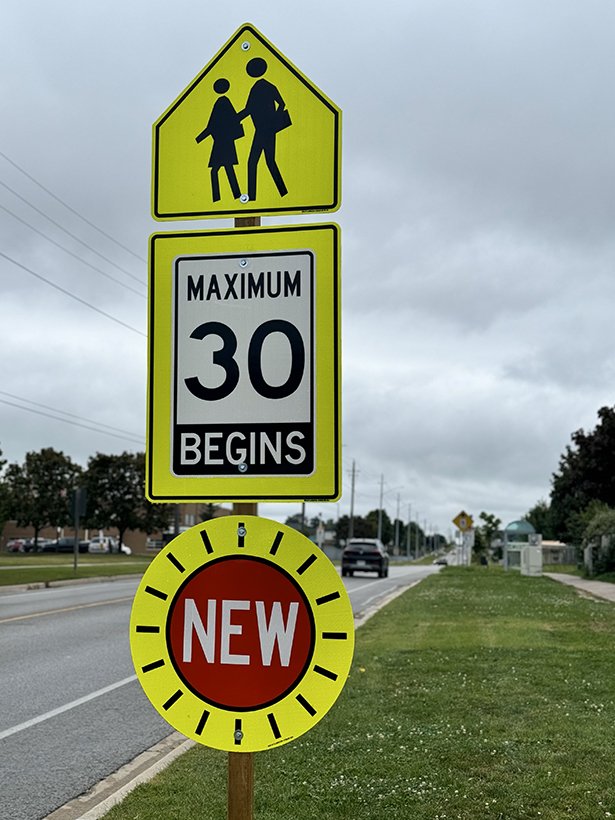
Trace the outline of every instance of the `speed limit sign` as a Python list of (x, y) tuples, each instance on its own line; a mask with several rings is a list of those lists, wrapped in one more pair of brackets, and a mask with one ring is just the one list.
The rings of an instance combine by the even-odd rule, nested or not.
[(339, 496), (339, 230), (335, 224), (274, 228), (250, 228), (211, 232), (156, 234), (150, 240), (149, 416), (147, 466), (147, 495), (153, 501), (306, 499), (333, 500)]

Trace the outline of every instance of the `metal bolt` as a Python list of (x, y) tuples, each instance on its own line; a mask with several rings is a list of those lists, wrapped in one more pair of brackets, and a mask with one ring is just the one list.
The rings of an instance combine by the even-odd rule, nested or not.
[(246, 536), (247, 533), (247, 529), (243, 526), (239, 526), (237, 532), (238, 536), (242, 538)]
[(242, 473), (243, 473), (247, 472), (248, 468), (246, 464), (244, 463), (240, 463), (238, 466), (238, 470)]
[(248, 260), (244, 259), (241, 259), (239, 263), (240, 266), (242, 267), (246, 267), (248, 264)]
[(251, 45), (248, 41), (244, 41), (241, 45), (241, 49), (244, 51), (248, 51), (250, 49)]
[(234, 732), (234, 737), (235, 741), (239, 741), (238, 742), (242, 740), (244, 735), (242, 731), (239, 730)]
[(249, 196), (246, 194), (241, 194), (240, 198), (240, 202), (244, 204), (248, 202), (249, 202)]

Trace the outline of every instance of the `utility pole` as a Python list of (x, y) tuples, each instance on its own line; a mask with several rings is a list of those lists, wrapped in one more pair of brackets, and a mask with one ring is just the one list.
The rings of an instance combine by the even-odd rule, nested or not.
[(377, 539), (382, 540), (383, 513), (383, 491), (384, 477), (381, 473), (380, 486), (379, 506), (378, 511), (378, 524)]
[(411, 520), (411, 504), (408, 504), (408, 512), (406, 540), (406, 553), (408, 558), (410, 558), (411, 550), (411, 526), (410, 528)]
[(418, 561), (420, 554), (419, 531), (419, 513), (417, 509), (415, 516), (415, 527), (416, 525), (415, 534), (415, 557)]
[(348, 532), (348, 540), (354, 537), (354, 502), (355, 488), (356, 466), (354, 459), (352, 463), (351, 480), (351, 495), (350, 512)]

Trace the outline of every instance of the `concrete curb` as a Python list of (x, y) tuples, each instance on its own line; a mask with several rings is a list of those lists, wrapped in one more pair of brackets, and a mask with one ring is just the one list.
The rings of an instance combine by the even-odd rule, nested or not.
[(161, 741), (142, 753), (134, 759), (84, 793), (48, 815), (44, 820), (97, 820), (102, 817), (139, 785), (152, 779), (185, 752), (196, 745), (194, 741), (187, 739), (178, 732), (174, 732)]

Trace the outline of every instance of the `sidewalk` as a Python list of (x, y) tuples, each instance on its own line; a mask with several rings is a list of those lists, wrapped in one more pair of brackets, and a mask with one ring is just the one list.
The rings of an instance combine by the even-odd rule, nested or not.
[(615, 602), (615, 584), (587, 579), (567, 574), (559, 573), (544, 573), (544, 576), (565, 584), (573, 586), (581, 591), (602, 599)]

